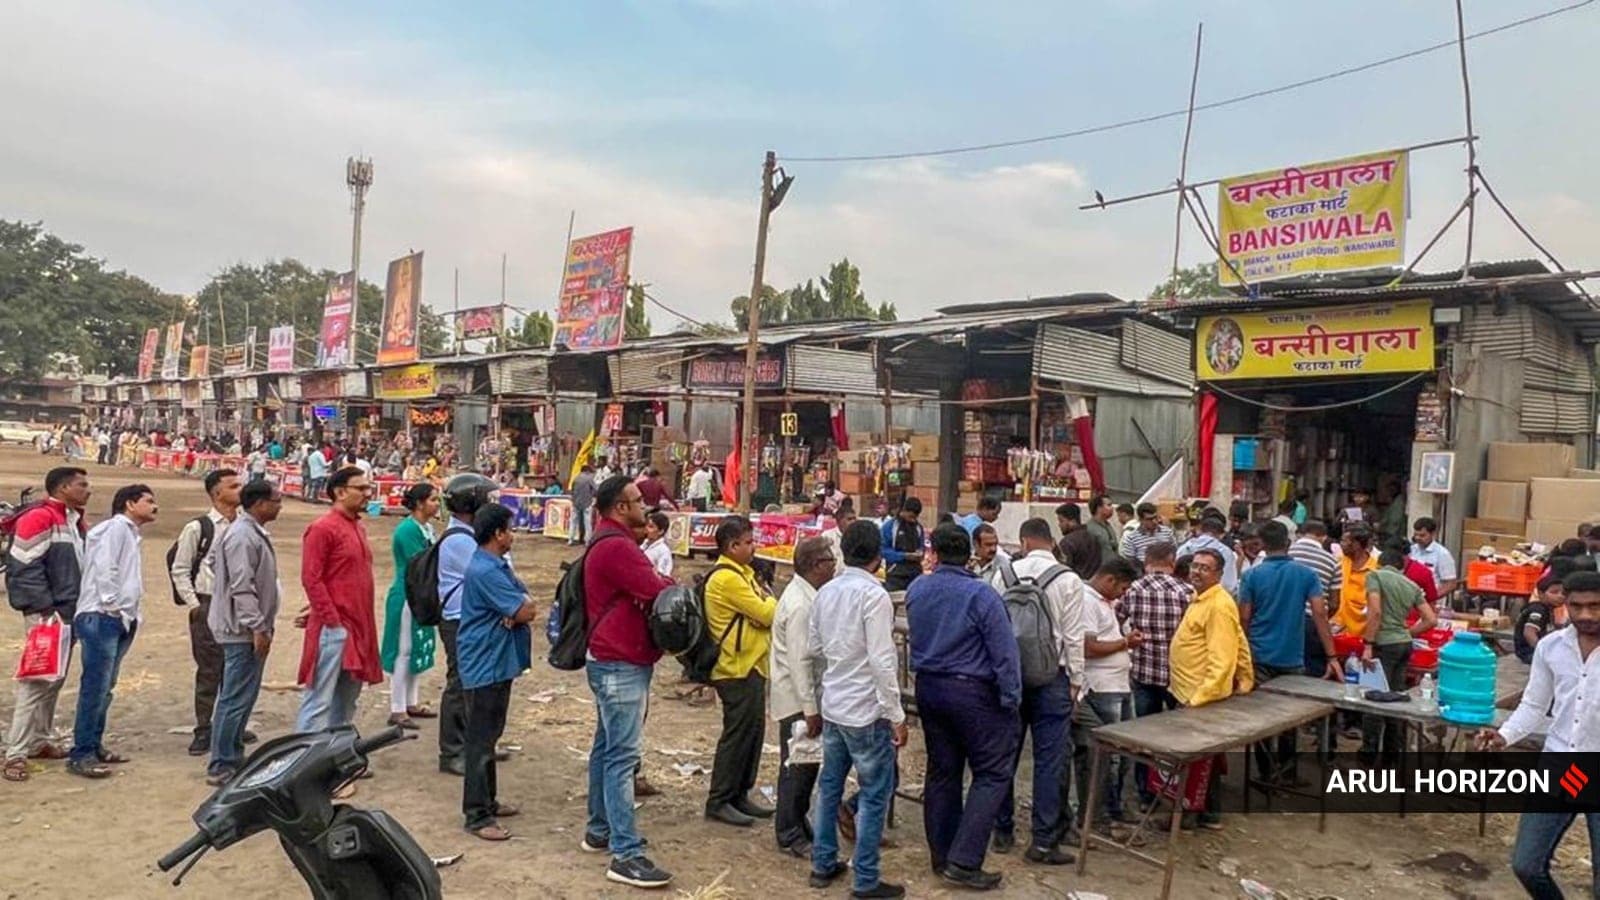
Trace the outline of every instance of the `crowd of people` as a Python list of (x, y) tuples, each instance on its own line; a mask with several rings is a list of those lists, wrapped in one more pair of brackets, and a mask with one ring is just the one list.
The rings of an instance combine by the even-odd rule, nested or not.
[[(1065, 866), (1084, 828), (1120, 837), (1157, 801), (1160, 776), (1113, 757), (1091, 790), (1087, 733), (1095, 726), (1219, 701), (1286, 674), (1344, 678), (1334, 635), (1361, 637), (1360, 664), (1403, 686), (1412, 638), (1436, 624), (1435, 604), (1455, 587), (1458, 571), (1431, 518), (1415, 520), (1410, 539), (1380, 543), (1364, 522), (1345, 521), (1333, 543), (1324, 524), (1286, 509), (1278, 519), (1240, 526), (1211, 508), (1182, 540), (1151, 503), (1120, 511), (1105, 498), (1058, 508), (1057, 534), (1043, 518), (1022, 522), (1015, 557), (999, 547), (995, 501), (926, 529), (915, 498), (881, 523), (857, 518), (850, 500), (826, 493), (835, 527), (796, 546), (793, 576), (779, 595), (758, 562), (751, 521), (728, 515), (716, 529), (717, 559), (698, 589), (716, 661), (702, 677), (720, 700), (722, 720), (704, 810), (707, 820), (742, 829), (770, 818), (778, 850), (810, 861), (814, 888), (852, 874), (852, 897), (902, 897), (879, 867), (886, 812), (899, 778), (896, 752), (908, 740), (891, 593), (903, 590), (910, 667), (927, 754), (924, 817), (931, 871), (952, 885), (986, 891), (1002, 881), (985, 859), (1017, 848), (1015, 778), (1026, 735), (1032, 751), (1031, 803), (1023, 858), (1028, 865)], [(353, 724), (363, 689), (390, 678), (390, 724), (408, 729), (437, 717), (439, 771), (461, 777), (463, 827), (484, 841), (506, 841), (517, 806), (500, 801), (496, 768), (514, 680), (532, 665), (531, 626), (540, 610), (508, 559), (516, 539), (495, 480), (473, 472), (410, 487), (391, 545), (395, 571), (378, 625), (372, 551), (363, 521), (372, 491), (371, 468), (342, 464), (316, 484), (331, 505), (302, 534), (299, 682), (303, 689), (294, 728), (303, 732)], [(69, 621), (82, 659), (70, 747), (54, 741), (55, 707), (64, 679), (20, 680), (1, 774), (8, 782), (29, 779), (28, 759), (63, 759), (69, 773), (100, 780), (126, 759), (103, 741), (119, 669), (143, 622), (141, 531), (160, 514), (154, 490), (141, 483), (117, 489), (108, 518), (88, 528), (89, 474), (71, 465), (46, 474), (46, 499), (18, 515), (5, 573), (10, 600), (29, 626)], [(584, 668), (597, 711), (582, 850), (611, 855), (606, 878), (637, 887), (663, 887), (672, 877), (647, 856), (634, 798), (658, 791), (640, 774), (640, 744), (659, 649), (649, 623), (658, 595), (676, 584), (652, 473), (635, 476), (586, 469), (592, 501), (580, 578), (588, 625)], [(195, 669), (192, 755), (206, 757), (207, 783), (222, 786), (239, 771), (283, 599), (272, 526), (283, 500), (272, 481), (216, 468), (202, 482), (212, 508), (185, 524), (165, 560), (175, 603), (187, 608)], [(1557, 547), (1539, 591), (1517, 622), (1518, 651), (1534, 668), (1522, 710), (1479, 743), (1490, 748), (1522, 740), (1551, 703), (1556, 713), (1547, 748), (1595, 750), (1592, 710), (1576, 688), (1600, 639), (1600, 584), (1593, 535)], [(1549, 855), (1572, 818), (1523, 817), (1513, 869), (1532, 892), (1548, 884)], [(1184, 828), (1221, 828), (1219, 765), (1199, 764), (1199, 789), (1182, 796)], [(407, 571), (421, 554), (437, 554), (438, 628), (414, 621)], [(769, 716), (777, 723), (780, 766), (775, 806), (754, 793)], [(1293, 781), (1297, 734), (1290, 732), (1254, 759), (1264, 781)], [(1372, 717), (1350, 732), (1369, 761), (1398, 752), (1396, 736)], [(437, 710), (421, 702), (416, 684), (443, 646), (447, 674)], [(850, 862), (842, 860), (841, 837), (855, 841)], [(859, 790), (843, 794), (852, 769)]]

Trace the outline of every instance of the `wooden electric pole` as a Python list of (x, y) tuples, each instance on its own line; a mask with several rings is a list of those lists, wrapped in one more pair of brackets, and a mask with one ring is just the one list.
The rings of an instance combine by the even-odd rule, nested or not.
[(744, 374), (743, 410), (739, 431), (739, 510), (749, 512), (753, 485), (759, 476), (759, 432), (756, 421), (756, 370), (758, 357), (759, 307), (763, 285), (768, 226), (771, 212), (776, 164), (776, 153), (769, 150), (765, 156), (762, 173), (761, 205), (759, 213), (752, 287), (747, 305), (748, 337)]

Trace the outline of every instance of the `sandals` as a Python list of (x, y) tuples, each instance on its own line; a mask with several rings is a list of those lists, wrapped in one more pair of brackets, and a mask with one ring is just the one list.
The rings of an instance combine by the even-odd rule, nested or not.
[(494, 811), (495, 816), (498, 818), (514, 817), (520, 814), (520, 809), (516, 806), (508, 804), (496, 804)]
[(397, 726), (405, 730), (420, 731), (420, 727), (408, 714), (394, 714), (389, 717), (388, 722), (389, 726)]
[(422, 706), (408, 707), (405, 713), (412, 718), (429, 719), (438, 717), (438, 713), (425, 705)]
[(26, 782), (30, 776), (26, 759), (9, 759), (5, 761), (3, 769), (0, 769), (0, 777), (7, 781), (17, 783)]
[(98, 763), (74, 762), (68, 762), (65, 768), (67, 772), (84, 778), (96, 780), (108, 778), (114, 774), (112, 770), (106, 766)]
[(124, 764), (130, 762), (129, 758), (113, 751), (101, 749), (97, 754), (98, 761), (103, 764), (110, 765)]
[(502, 842), (508, 840), (512, 837), (511, 833), (497, 823), (491, 822), (477, 828), (468, 829), (469, 833), (483, 840), (493, 842)]
[(69, 758), (69, 752), (64, 748), (52, 743), (44, 743), (37, 750), (29, 754), (29, 758), (41, 760), (64, 760)]

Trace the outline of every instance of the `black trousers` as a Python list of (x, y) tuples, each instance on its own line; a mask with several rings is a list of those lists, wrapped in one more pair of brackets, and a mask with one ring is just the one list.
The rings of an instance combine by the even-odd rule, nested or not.
[[(1364, 761), (1370, 761), (1381, 749), (1382, 759), (1385, 764), (1393, 764), (1404, 749), (1404, 722), (1387, 722), (1383, 717), (1365, 714), (1362, 718), (1362, 743), (1360, 755)], [(1399, 691), (1404, 689), (1406, 668), (1412, 649), (1410, 641), (1376, 645), (1374, 654), (1385, 675), (1391, 690)]]
[[(970, 869), (981, 868), (995, 824), (1012, 784), (1021, 725), (1018, 714), (1001, 708), (996, 685), (970, 678), (925, 673), (918, 677), (916, 694), (927, 751), (927, 769), (924, 800), (924, 820), (932, 866), (939, 869), (949, 862)], [(971, 769), (971, 784), (963, 798), (963, 783), (966, 770)]]
[(461, 758), (464, 752), (467, 724), (467, 714), (464, 695), (459, 674), (457, 652), (457, 636), (460, 621), (443, 620), (438, 629), (447, 660), (447, 681), (441, 697), (439, 713), (439, 756), (441, 764)]
[(464, 692), (466, 715), (465, 775), (463, 793), (463, 810), (466, 828), (471, 830), (493, 822), (497, 811), (495, 748), (504, 730), (511, 691), (512, 681), (508, 680)]
[(784, 848), (811, 841), (813, 837), (808, 821), (811, 797), (820, 773), (820, 764), (789, 765), (791, 734), (794, 724), (804, 720), (803, 714), (796, 713), (779, 721), (780, 747), (780, 767), (777, 785), (777, 801), (774, 821), (776, 840), (779, 847)]
[(210, 596), (199, 595), (200, 602), (188, 611), (188, 624), (192, 655), (196, 665), (194, 688), (195, 725), (193, 734), (197, 738), (208, 738), (211, 732), (214, 709), (221, 684), (224, 666), (224, 651), (215, 640), (208, 623)]
[(723, 726), (715, 754), (707, 806), (708, 811), (723, 805), (745, 800), (757, 779), (764, 734), (765, 716), (765, 677), (753, 669), (746, 677), (738, 679), (723, 679), (712, 682), (723, 707)]

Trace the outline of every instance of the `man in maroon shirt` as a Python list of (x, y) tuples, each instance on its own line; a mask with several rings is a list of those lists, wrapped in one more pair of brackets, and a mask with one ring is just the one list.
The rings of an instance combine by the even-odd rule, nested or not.
[(662, 655), (651, 640), (647, 620), (657, 594), (675, 582), (658, 574), (638, 544), (646, 522), (646, 508), (638, 486), (621, 474), (604, 481), (597, 489), (595, 503), (598, 521), (583, 567), (586, 611), (590, 629), (586, 673), (597, 704), (598, 723), (589, 759), (588, 820), (581, 848), (588, 853), (610, 852), (613, 860), (605, 876), (610, 880), (642, 888), (663, 887), (672, 878), (644, 856), (645, 843), (635, 826), (633, 777), (640, 758), (640, 739), (654, 665)]
[(375, 620), (372, 554), (360, 519), (372, 491), (368, 476), (356, 467), (346, 467), (335, 472), (328, 480), (328, 493), (334, 508), (310, 525), (303, 536), (301, 581), (311, 609), (306, 623), (298, 681), (305, 688), (296, 724), (297, 732), (311, 732), (352, 723), (362, 685), (382, 681)]
[(641, 495), (646, 510), (655, 509), (675, 511), (676, 507), (672, 500), (670, 492), (662, 481), (658, 470), (652, 467), (646, 470), (636, 483)]

